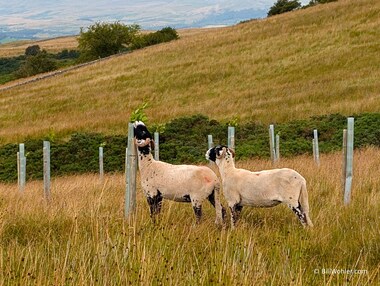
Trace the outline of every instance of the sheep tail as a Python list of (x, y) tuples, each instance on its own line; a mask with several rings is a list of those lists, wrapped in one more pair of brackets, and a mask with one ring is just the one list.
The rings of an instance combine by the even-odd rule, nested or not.
[(306, 223), (308, 226), (312, 227), (313, 225), (309, 215), (309, 209), (308, 194), (306, 185), (306, 181), (304, 181), (301, 186), (301, 190), (299, 200), (299, 202), (305, 215)]

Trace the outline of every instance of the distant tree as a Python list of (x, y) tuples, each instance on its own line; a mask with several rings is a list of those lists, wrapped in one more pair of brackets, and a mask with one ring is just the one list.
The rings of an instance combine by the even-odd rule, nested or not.
[(299, 9), (301, 7), (301, 3), (299, 1), (295, 0), (277, 0), (277, 1), (270, 9), (267, 14), (268, 17), (278, 14), (280, 14), (295, 10), (295, 9)]
[(33, 46), (28, 46), (25, 51), (25, 55), (28, 56), (34, 56), (41, 52), (41, 50), (39, 46), (40, 45), (31, 45)]
[(171, 41), (171, 40), (175, 40), (179, 38), (179, 36), (176, 30), (170, 27), (166, 27), (153, 33), (143, 34), (136, 37), (135, 38), (131, 47), (133, 49), (139, 49), (148, 46)]
[(90, 26), (85, 31), (82, 27), (80, 33), (78, 40), (80, 55), (80, 61), (87, 61), (105, 57), (115, 54), (128, 49), (134, 38), (140, 29), (140, 25), (125, 25), (119, 22), (110, 23), (98, 22)]
[(22, 77), (26, 77), (34, 75), (41, 73), (48, 72), (56, 69), (57, 67), (54, 61), (49, 57), (48, 53), (44, 50), (37, 54), (28, 56), (27, 57), (24, 64), (22, 65), (16, 73), (16, 76), (20, 78)]

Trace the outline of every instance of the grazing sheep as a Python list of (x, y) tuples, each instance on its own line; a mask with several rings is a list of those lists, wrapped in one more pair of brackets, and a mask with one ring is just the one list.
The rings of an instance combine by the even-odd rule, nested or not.
[(209, 168), (205, 166), (181, 165), (174, 165), (159, 161), (154, 160), (150, 150), (154, 147), (154, 142), (150, 133), (143, 122), (137, 120), (134, 124), (135, 143), (138, 148), (138, 159), (142, 188), (149, 204), (151, 217), (155, 222), (155, 215), (160, 213), (162, 200), (167, 199), (179, 202), (191, 202), (196, 218), (198, 224), (202, 215), (202, 203), (207, 198), (215, 208), (216, 212), (216, 224), (223, 224), (226, 213), (219, 200), (220, 183), (216, 174)]
[(208, 150), (206, 154), (206, 159), (215, 162), (219, 169), (223, 187), (223, 193), (231, 211), (231, 220), (232, 228), (234, 228), (240, 216), (243, 206), (264, 207), (272, 207), (282, 203), (287, 204), (297, 216), (303, 226), (313, 226), (312, 222), (309, 216), (309, 212), (308, 195), (306, 187), (306, 181), (299, 173), (294, 170), (285, 168), (281, 169), (266, 170), (259, 172), (253, 172), (243, 169), (235, 168), (234, 159), (234, 152), (225, 146), (218, 146)]

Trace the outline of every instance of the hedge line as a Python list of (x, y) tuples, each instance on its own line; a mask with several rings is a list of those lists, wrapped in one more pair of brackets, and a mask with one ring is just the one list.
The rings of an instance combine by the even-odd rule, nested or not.
[[(106, 136), (102, 134), (90, 133), (75, 133), (68, 142), (58, 141), (51, 142), (51, 172), (53, 176), (91, 172), (98, 172), (98, 146), (104, 146), (104, 168), (106, 172), (123, 171), (125, 162), (125, 150), (127, 143), (127, 135)], [(176, 119), (164, 125), (164, 131), (160, 135), (160, 160), (176, 164), (183, 163), (205, 163), (204, 155), (207, 148), (207, 135), (212, 133), (215, 144), (227, 144), (227, 123), (222, 123), (202, 115), (196, 115)], [(281, 156), (287, 157), (312, 152), (313, 129), (318, 129), (319, 137), (319, 148), (322, 153), (340, 150), (342, 143), (342, 130), (346, 128), (347, 117), (337, 114), (314, 117), (305, 120), (299, 120), (283, 124), (275, 124), (275, 134), (280, 133), (280, 144)], [(269, 151), (268, 126), (252, 123), (237, 125), (235, 138), (237, 159), (256, 157), (269, 157)], [(380, 146), (380, 113), (368, 113), (355, 116), (355, 135), (354, 146), (357, 148), (369, 145)], [(44, 138), (24, 141), (27, 160), (27, 179), (39, 179), (43, 178), (42, 147)], [(0, 181), (13, 182), (17, 181), (17, 167), (16, 156), (18, 149), (18, 144), (8, 144), (0, 147)], [(155, 126), (149, 127), (153, 133)]]

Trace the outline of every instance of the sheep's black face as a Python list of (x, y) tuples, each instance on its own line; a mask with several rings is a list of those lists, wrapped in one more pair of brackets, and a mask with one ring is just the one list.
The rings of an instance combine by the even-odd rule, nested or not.
[(139, 151), (145, 154), (149, 154), (151, 149), (151, 145), (153, 142), (153, 138), (151, 134), (148, 130), (144, 123), (140, 121), (136, 121), (134, 124), (134, 136), (136, 140), (136, 143), (138, 147)]
[(218, 157), (219, 157), (223, 151), (223, 147), (226, 148), (228, 147), (224, 146), (219, 146), (221, 145), (214, 147), (208, 150), (206, 154), (206, 159), (215, 162), (218, 155)]
[(141, 122), (136, 122), (138, 123), (135, 123), (134, 131), (134, 135), (137, 141), (138, 140), (145, 140), (148, 138), (153, 139), (151, 134), (148, 130), (146, 126)]

